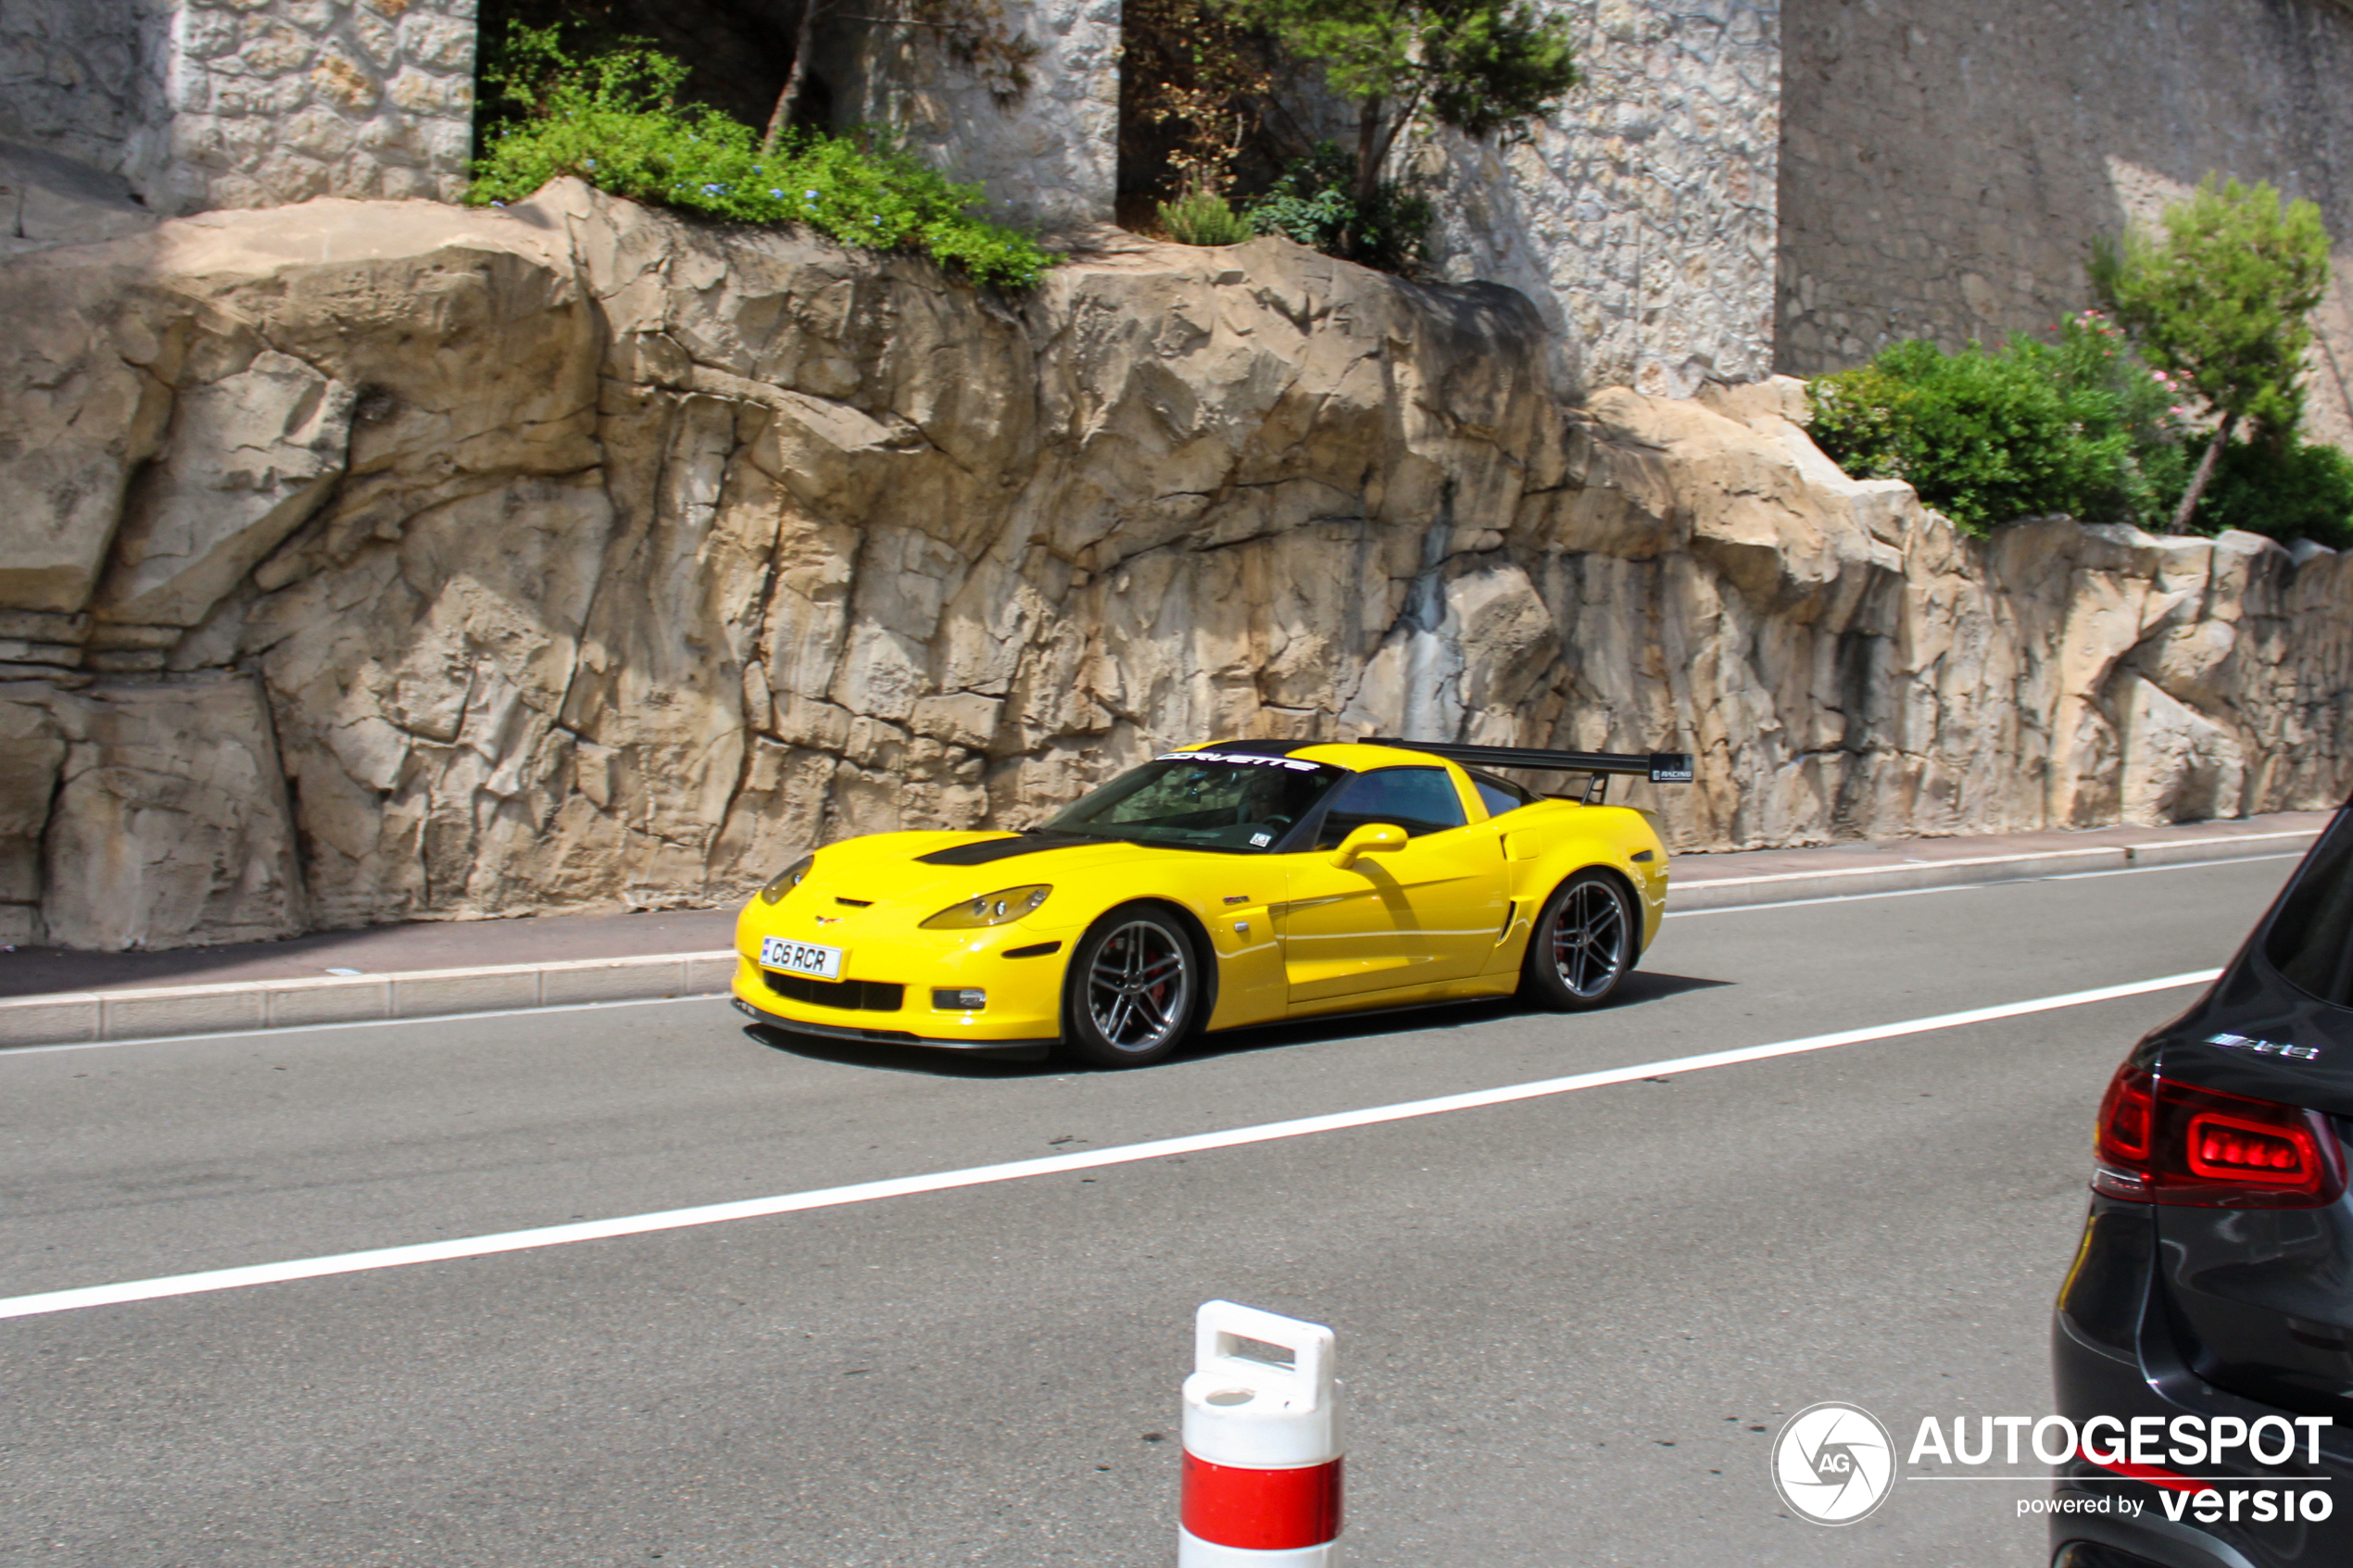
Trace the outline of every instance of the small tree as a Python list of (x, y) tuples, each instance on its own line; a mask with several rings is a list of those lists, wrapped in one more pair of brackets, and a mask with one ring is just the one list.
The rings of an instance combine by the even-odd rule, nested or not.
[(2189, 200), (2167, 208), (2162, 241), (2138, 233), (2095, 243), (2090, 270), (2095, 290), (2158, 368), (2180, 375), (2221, 420), (2173, 517), (2174, 532), (2185, 531), (2237, 426), (2247, 420), (2259, 437), (2283, 448), (2292, 442), (2304, 408), (2298, 374), (2311, 335), (2309, 320), (2328, 282), (2329, 240), (2314, 203), (2285, 203), (2268, 182), (2249, 188), (2209, 175)]
[(1566, 19), (1542, 15), (1525, 0), (1226, 0), (1231, 11), (1243, 24), (1265, 30), (1297, 59), (1322, 66), (1332, 90), (1358, 105), (1353, 195), (1360, 207), (1378, 201), (1382, 165), (1402, 130), (1425, 109), (1441, 123), (1478, 138), (1513, 131), (1553, 108), (1579, 81)]

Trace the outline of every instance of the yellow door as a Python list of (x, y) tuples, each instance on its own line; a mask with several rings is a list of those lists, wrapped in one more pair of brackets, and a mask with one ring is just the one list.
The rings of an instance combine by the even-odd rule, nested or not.
[[(1464, 826), (1464, 810), (1449, 774), (1437, 768), (1399, 767), (1358, 775), (1340, 786), (1313, 850), (1286, 857), (1285, 911), (1279, 923), (1289, 997), (1292, 1004), (1429, 985), (1481, 972), (1502, 929), (1506, 908), (1504, 860), (1495, 833)], [(1335, 866), (1332, 855), (1352, 830), (1378, 822), (1403, 829), (1405, 843)]]

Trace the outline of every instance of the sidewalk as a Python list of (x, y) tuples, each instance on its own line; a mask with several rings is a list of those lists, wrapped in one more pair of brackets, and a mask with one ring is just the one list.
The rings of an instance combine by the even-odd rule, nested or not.
[[(97, 953), (31, 947), (0, 954), (0, 1047), (141, 1038), (724, 993), (733, 973), (733, 909), (394, 925), (271, 942), (157, 952)], [(2332, 813), (2298, 812), (2177, 826), (1852, 843), (1808, 848), (1676, 856), (1669, 909), (1685, 911), (2149, 866), (2300, 853)]]
[(1669, 909), (1693, 910), (1855, 894), (1957, 885), (2110, 870), (2302, 852), (2334, 813), (2310, 810), (2154, 828), (2120, 827), (2077, 832), (2047, 831), (1968, 837), (1853, 842), (1818, 847), (1678, 856), (1673, 859)]

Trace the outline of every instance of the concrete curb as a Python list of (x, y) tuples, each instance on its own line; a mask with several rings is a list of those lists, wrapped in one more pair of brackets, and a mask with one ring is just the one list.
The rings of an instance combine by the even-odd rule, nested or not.
[[(732, 949), (697, 953), (91, 992), (68, 992), (0, 999), (0, 1048), (148, 1039), (309, 1025), (427, 1018), (588, 1003), (725, 995), (737, 960)], [(1671, 884), (1669, 912), (1687, 912), (1864, 894), (1964, 885), (2074, 872), (2203, 862), (2271, 852), (2298, 852), (2317, 836), (2318, 829), (2223, 835), (2018, 854), (1912, 860), (1818, 871), (1709, 878), (1703, 874)]]
[(2271, 853), (2299, 853), (2319, 835), (2318, 829), (2224, 835), (1970, 858), (1930, 859), (1839, 869), (1670, 882), (1669, 912), (1687, 912), (1874, 893), (1909, 891), (2129, 868), (2192, 864)]
[(587, 1003), (723, 995), (728, 989), (737, 959), (732, 949), (711, 952), (107, 991), (56, 993), (0, 1000), (0, 1047), (154, 1038), (308, 1025), (425, 1018)]

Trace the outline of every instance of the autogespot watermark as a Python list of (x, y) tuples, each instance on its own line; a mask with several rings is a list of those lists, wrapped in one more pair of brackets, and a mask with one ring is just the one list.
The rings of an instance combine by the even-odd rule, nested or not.
[[(2143, 1416), (2126, 1419), (2097, 1414), (2080, 1424), (2059, 1415), (1922, 1417), (1901, 1466), (1887, 1427), (1860, 1406), (1831, 1400), (1803, 1409), (1785, 1422), (1771, 1446), (1770, 1464), (1774, 1489), (1793, 1514), (1820, 1525), (1844, 1525), (1870, 1516), (1903, 1482), (1977, 1482), (2050, 1485), (2051, 1475), (2015, 1473), (2026, 1463), (2070, 1467), (2061, 1491), (2017, 1498), (2016, 1514), (2141, 1514), (2151, 1501), (2145, 1494), (2083, 1490), (2108, 1479), (2145, 1483), (2168, 1520), (2204, 1523), (2324, 1522), (2334, 1511), (2328, 1477), (2270, 1474), (2275, 1467), (2321, 1464), (2321, 1432), (2334, 1424), (2329, 1417)], [(2243, 1466), (2257, 1474), (2194, 1474)]]
[(1818, 1524), (1842, 1525), (1856, 1522), (1875, 1511), (1890, 1493), (1895, 1469), (1894, 1445), (1884, 1425), (1859, 1407), (1831, 1400), (1806, 1408), (1785, 1423), (1772, 1448), (1772, 1473), (1776, 1489), (1792, 1512)]

